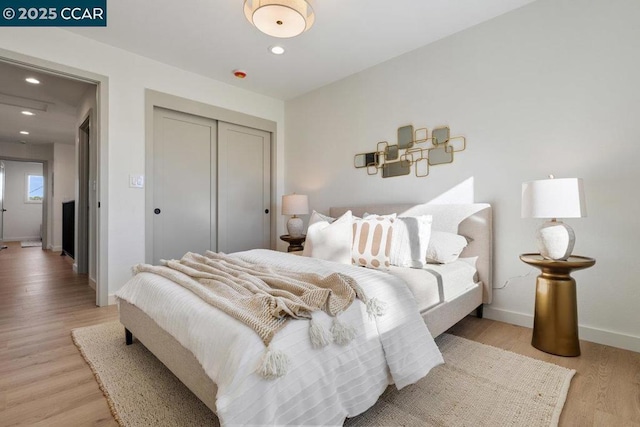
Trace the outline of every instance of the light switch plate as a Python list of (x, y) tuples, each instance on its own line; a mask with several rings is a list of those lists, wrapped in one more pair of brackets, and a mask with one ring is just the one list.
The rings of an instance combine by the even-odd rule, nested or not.
[(144, 175), (129, 175), (129, 187), (132, 188), (144, 188)]

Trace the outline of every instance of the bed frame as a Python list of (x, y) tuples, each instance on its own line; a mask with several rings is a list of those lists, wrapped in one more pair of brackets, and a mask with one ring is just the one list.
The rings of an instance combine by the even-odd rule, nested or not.
[[(336, 217), (350, 209), (357, 216), (361, 216), (366, 212), (379, 214), (402, 213), (409, 213), (413, 215), (430, 214), (434, 215), (434, 230), (454, 232), (469, 238), (470, 242), (460, 257), (477, 257), (476, 266), (479, 279), (475, 286), (451, 301), (445, 301), (420, 313), (434, 338), (444, 332), (463, 318), (474, 311), (478, 317), (482, 317), (482, 308), (484, 303), (490, 303), (492, 298), (492, 213), (491, 206), (486, 204), (449, 205), (412, 204), (354, 206), (330, 208), (330, 215)], [(134, 336), (169, 369), (201, 400), (215, 413), (217, 386), (206, 374), (194, 355), (186, 349), (174, 338), (158, 326), (155, 321), (135, 306), (121, 299), (119, 303), (120, 322), (125, 326), (126, 345), (132, 344)]]

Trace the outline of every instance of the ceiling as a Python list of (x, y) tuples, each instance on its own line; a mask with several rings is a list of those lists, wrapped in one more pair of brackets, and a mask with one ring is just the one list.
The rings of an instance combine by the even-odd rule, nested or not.
[[(340, 79), (532, 2), (530, 0), (311, 0), (316, 15), (315, 24), (310, 30), (297, 37), (289, 39), (276, 39), (261, 33), (245, 19), (242, 0), (137, 0), (110, 2), (107, 13), (108, 23), (106, 28), (66, 28), (70, 31), (116, 47), (255, 92), (285, 100), (293, 98)], [(285, 55), (276, 56), (268, 52), (268, 47), (276, 43), (286, 48)], [(241, 69), (247, 72), (247, 78), (240, 80), (232, 76), (233, 69)]]
[[(91, 84), (32, 70), (9, 63), (0, 61), (0, 142), (27, 143), (39, 144), (54, 143), (75, 144), (77, 120), (77, 110), (84, 94), (93, 86)], [(25, 82), (26, 77), (34, 77), (39, 80), (40, 84), (35, 85)], [(21, 113), (26, 110), (32, 112), (36, 115), (28, 116)], [(22, 135), (19, 131), (28, 131), (30, 135)]]
[[(245, 19), (242, 0), (138, 0), (131, 2), (109, 2), (108, 26), (104, 28), (67, 28), (68, 31), (226, 83), (280, 99), (288, 100), (522, 6), (534, 0), (310, 0), (316, 14), (315, 24), (310, 30), (297, 37), (289, 39), (276, 39), (261, 33)], [(18, 143), (75, 143), (78, 105), (91, 84), (32, 70), (0, 61), (0, 141)], [(268, 47), (277, 44), (287, 49), (284, 55), (277, 56), (268, 52)], [(233, 76), (233, 69), (241, 69), (247, 72), (247, 78), (240, 80)], [(27, 76), (34, 76), (42, 82), (38, 86), (24, 82)], [(26, 116), (20, 113), (26, 109), (33, 111), (36, 116)], [(29, 131), (30, 135), (20, 135), (21, 130)]]

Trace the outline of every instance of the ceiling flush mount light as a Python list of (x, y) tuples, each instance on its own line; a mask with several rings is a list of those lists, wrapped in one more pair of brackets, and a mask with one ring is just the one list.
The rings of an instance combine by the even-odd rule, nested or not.
[(244, 11), (246, 18), (262, 32), (268, 35), (279, 38), (287, 38), (294, 37), (308, 30), (313, 25), (315, 17), (313, 10), (308, 2), (304, 0), (245, 0), (244, 5)]
[(20, 134), (25, 135), (29, 135), (29, 132), (27, 131), (20, 131)]
[(33, 116), (36, 114), (32, 112), (27, 110), (25, 110), (20, 113), (24, 114), (22, 115)]
[(245, 71), (238, 69), (237, 69), (233, 71), (233, 75), (237, 78), (242, 79), (246, 78), (247, 74)]
[(35, 84), (40, 84), (40, 81), (38, 79), (31, 77), (29, 77), (24, 80), (28, 82), (28, 83)]
[(268, 51), (275, 55), (281, 55), (285, 53), (285, 51), (284, 47), (276, 45), (277, 46), (270, 46)]

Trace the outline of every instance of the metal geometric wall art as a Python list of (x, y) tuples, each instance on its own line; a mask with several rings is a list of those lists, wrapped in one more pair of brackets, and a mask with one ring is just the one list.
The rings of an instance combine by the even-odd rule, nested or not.
[(366, 168), (368, 175), (376, 175), (380, 169), (384, 178), (406, 175), (411, 173), (412, 166), (417, 177), (427, 177), (431, 166), (452, 163), (454, 159), (454, 153), (466, 150), (466, 138), (462, 136), (450, 136), (450, 127), (441, 127), (433, 129), (430, 138), (428, 128), (419, 128), (414, 131), (413, 125), (398, 127), (396, 144), (390, 144), (386, 141), (377, 142), (376, 151), (354, 155), (354, 167), (359, 168)]

